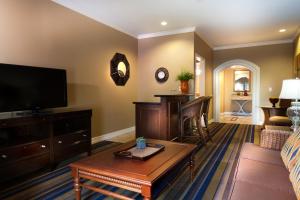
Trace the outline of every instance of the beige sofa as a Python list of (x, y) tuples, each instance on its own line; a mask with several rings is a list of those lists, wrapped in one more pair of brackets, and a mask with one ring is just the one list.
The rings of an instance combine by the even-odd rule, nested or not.
[(260, 147), (260, 146), (250, 143), (245, 143), (242, 148), (239, 159), (236, 169), (230, 194), (229, 195), (229, 199), (234, 200), (291, 200), (297, 199), (295, 194), (291, 183), (289, 179), (289, 172), (285, 167), (280, 155), (280, 151), (278, 151)]

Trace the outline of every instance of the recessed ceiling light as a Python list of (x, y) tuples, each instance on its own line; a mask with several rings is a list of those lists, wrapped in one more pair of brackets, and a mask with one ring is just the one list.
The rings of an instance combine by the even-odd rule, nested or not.
[(166, 26), (167, 24), (167, 22), (166, 21), (162, 21), (161, 24), (162, 26)]
[(281, 32), (286, 32), (286, 29), (280, 29), (279, 32), (280, 32), (283, 33)]

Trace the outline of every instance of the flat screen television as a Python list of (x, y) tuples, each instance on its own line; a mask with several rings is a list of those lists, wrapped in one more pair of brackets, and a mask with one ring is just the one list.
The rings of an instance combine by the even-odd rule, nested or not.
[(36, 111), (43, 109), (67, 106), (67, 94), (66, 71), (62, 69), (46, 68), (28, 66), (7, 64), (0, 64), (0, 112), (19, 111), (29, 110)]

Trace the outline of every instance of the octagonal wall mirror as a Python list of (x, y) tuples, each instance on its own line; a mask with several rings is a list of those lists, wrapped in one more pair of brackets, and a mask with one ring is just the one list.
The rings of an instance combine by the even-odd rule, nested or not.
[(111, 60), (110, 71), (111, 78), (113, 79), (116, 85), (120, 86), (124, 86), (128, 80), (129, 79), (130, 71), (130, 66), (125, 55), (120, 53), (116, 53)]

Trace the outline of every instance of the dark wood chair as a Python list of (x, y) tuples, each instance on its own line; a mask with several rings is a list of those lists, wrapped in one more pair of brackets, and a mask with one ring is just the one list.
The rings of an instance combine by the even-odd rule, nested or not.
[(292, 124), (291, 119), (290, 121), (286, 113), (288, 106), (289, 108), (291, 104), (291, 100), (289, 99), (280, 99), (279, 103), (279, 107), (261, 107), (264, 113), (265, 120), (264, 121), (263, 128), (265, 128), (265, 125), (284, 126), (291, 126)]
[[(195, 137), (195, 136), (200, 138), (201, 142), (205, 144), (205, 139), (201, 126), (201, 120), (203, 104), (205, 98), (203, 97), (199, 97), (199, 98), (189, 101), (186, 103), (181, 105), (180, 112), (180, 139), (182, 143), (184, 137)], [(195, 120), (196, 124), (196, 128), (195, 130), (197, 134), (195, 135), (191, 134), (189, 135), (185, 135), (186, 128), (185, 125), (188, 119), (190, 121)]]
[[(180, 111), (180, 140), (183, 141), (183, 138), (188, 137), (198, 137), (203, 144), (205, 145), (207, 141), (206, 137), (205, 136), (205, 131), (207, 134), (207, 138), (212, 141), (211, 137), (208, 130), (208, 115), (209, 105), (211, 97), (200, 97), (182, 105)], [(188, 121), (190, 126), (191, 123), (192, 125), (193, 119), (195, 123), (196, 121), (196, 127), (189, 132), (191, 134), (186, 134), (187, 130), (191, 130), (185, 126)], [(204, 123), (200, 122), (202, 117), (203, 117), (204, 121)], [(197, 134), (192, 134), (195, 132)]]
[[(212, 138), (209, 131), (208, 126), (208, 115), (210, 103), (210, 101), (212, 97), (210, 96), (205, 96), (203, 101), (202, 112), (202, 116), (201, 116), (203, 119), (204, 124), (203, 124), (201, 120), (201, 123), (201, 127), (203, 131), (205, 128), (205, 132), (207, 133), (207, 136), (208, 140), (212, 141)], [(201, 119), (200, 117), (200, 121)]]

